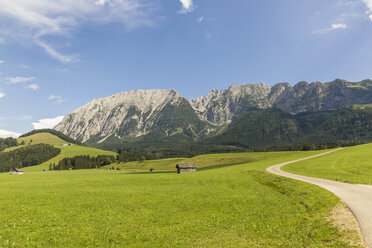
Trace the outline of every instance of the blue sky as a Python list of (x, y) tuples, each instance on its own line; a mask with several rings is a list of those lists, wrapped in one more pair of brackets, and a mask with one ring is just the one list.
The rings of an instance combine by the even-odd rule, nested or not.
[(94, 98), (108, 96), (118, 92), (136, 89), (175, 89), (183, 96), (193, 98), (207, 94), (212, 88), (223, 89), (234, 83), (238, 84), (263, 82), (270, 85), (280, 82), (296, 83), (300, 81), (330, 81), (336, 78), (357, 81), (372, 77), (372, 0), (225, 0), (214, 1), (204, 0), (0, 0), (0, 123), (0, 136), (16, 135), (37, 128), (52, 126), (65, 115)]

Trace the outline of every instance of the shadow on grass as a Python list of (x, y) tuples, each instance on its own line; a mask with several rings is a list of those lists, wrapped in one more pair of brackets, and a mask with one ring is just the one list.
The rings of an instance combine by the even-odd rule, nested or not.
[(135, 174), (139, 175), (152, 174), (175, 174), (178, 172), (176, 171), (157, 171), (149, 172), (144, 171), (140, 172), (132, 172), (122, 173), (124, 174), (133, 175), (137, 175)]
[(206, 171), (210, 170), (219, 169), (223, 168), (228, 167), (239, 165), (240, 165), (253, 162), (258, 161), (256, 160), (251, 160), (253, 161), (242, 162), (229, 164), (225, 164), (219, 165), (211, 166), (200, 168), (199, 167), (198, 171)]

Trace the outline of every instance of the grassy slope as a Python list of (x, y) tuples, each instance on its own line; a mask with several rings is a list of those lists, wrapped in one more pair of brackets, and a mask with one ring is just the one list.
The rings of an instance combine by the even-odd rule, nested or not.
[[(79, 155), (89, 155), (94, 157), (100, 155), (111, 155), (116, 156), (116, 152), (102, 150), (94, 148), (76, 145), (68, 146), (63, 146), (61, 145), (67, 142), (54, 135), (49, 133), (38, 133), (24, 138), (19, 138), (18, 141), (19, 143), (23, 141), (27, 144), (30, 144), (31, 139), (32, 140), (31, 144), (35, 144), (44, 143), (53, 145), (61, 149), (61, 153), (55, 157), (44, 163), (40, 165), (28, 167), (23, 168), (26, 171), (41, 171), (45, 168), (48, 169), (51, 162), (56, 164), (61, 160), (66, 157), (73, 157)], [(14, 147), (8, 148), (4, 151), (6, 152), (11, 151), (23, 147), (23, 146)]]
[(286, 171), (298, 174), (334, 180), (350, 183), (372, 184), (372, 143), (369, 144), (351, 147), (348, 147), (343, 150), (333, 153), (329, 155), (285, 166), (283, 169)]
[(61, 160), (64, 158), (68, 157), (72, 157), (80, 155), (89, 155), (93, 157), (95, 157), (99, 155), (111, 155), (116, 156), (116, 153), (111, 151), (107, 151), (89, 147), (75, 145), (73, 146), (61, 146), (55, 145), (56, 148), (57, 146), (60, 150), (61, 148), (61, 153), (55, 157), (44, 163), (36, 166), (33, 166), (24, 168), (25, 171), (29, 171), (42, 170), (45, 168), (48, 169), (50, 163), (54, 163), (56, 164)]
[(30, 172), (20, 176), (0, 175), (0, 238), (0, 247), (22, 247), (26, 246), (39, 247), (271, 247), (351, 247), (341, 241), (342, 234), (326, 220), (331, 210), (339, 201), (334, 195), (315, 186), (275, 176), (264, 172), (265, 168), (270, 165), (312, 155), (319, 152), (294, 152), (268, 153), (263, 159), (248, 163), (190, 174), (178, 175), (174, 173), (127, 174), (122, 171), (96, 170), (85, 170), (54, 172)]
[(135, 170), (148, 170), (152, 168), (156, 170), (175, 171), (175, 167), (177, 163), (195, 163), (198, 168), (213, 167), (219, 166), (218, 167), (230, 165), (255, 161), (264, 158), (264, 153), (240, 153), (236, 154), (232, 153), (225, 154), (216, 154), (202, 155), (191, 158), (176, 158), (156, 160), (152, 160), (141, 162), (132, 162), (116, 164), (110, 165), (105, 167), (112, 167), (110, 166), (118, 167), (122, 169)]
[(39, 133), (26, 137), (17, 139), (20, 144), (23, 140), (27, 145), (32, 139), (32, 144), (44, 143), (45, 144), (58, 144), (68, 143), (56, 136), (49, 133)]

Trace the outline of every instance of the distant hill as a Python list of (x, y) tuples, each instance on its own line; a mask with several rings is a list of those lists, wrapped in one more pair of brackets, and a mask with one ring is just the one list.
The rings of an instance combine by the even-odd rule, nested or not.
[[(104, 148), (139, 149), (146, 149), (153, 152), (160, 151), (186, 154), (200, 151), (223, 150), (225, 146), (252, 149), (275, 147), (279, 150), (289, 146), (296, 147), (312, 144), (316, 145), (327, 144), (347, 144), (372, 141), (368, 124), (364, 124), (369, 118), (370, 112), (366, 110), (372, 102), (372, 81), (350, 82), (339, 79), (325, 83), (315, 82), (310, 84), (306, 82), (300, 82), (293, 86), (287, 83), (280, 83), (273, 86), (258, 84), (233, 85), (225, 90), (213, 90), (205, 96), (190, 100), (182, 96), (173, 90), (138, 90), (119, 93), (109, 97), (94, 100), (70, 113), (54, 129), (88, 145)], [(364, 106), (358, 109), (344, 110), (346, 106)], [(354, 115), (355, 119), (347, 118), (346, 113)], [(358, 126), (359, 121), (365, 130)], [(207, 147), (215, 146), (212, 150)], [(343, 130), (346, 126), (350, 130)]]
[[(81, 142), (77, 141), (61, 132), (57, 131), (53, 129), (37, 129), (39, 130), (34, 130), (25, 134), (21, 135), (19, 138), (20, 141), (24, 141), (27, 143), (26, 141), (33, 140), (33, 143), (66, 143), (64, 142), (75, 144), (81, 144)], [(39, 135), (35, 136), (35, 134), (41, 134), (43, 135)], [(47, 134), (51, 134), (52, 135), (47, 135)]]
[[(71, 158), (75, 156), (88, 155), (92, 157), (96, 157), (100, 155), (116, 156), (116, 152), (102, 150), (95, 148), (79, 145), (74, 143), (79, 143), (64, 135), (54, 130), (47, 129), (45, 130), (36, 130), (23, 135), (18, 139), (18, 143), (22, 143), (23, 140), (26, 145), (21, 145), (12, 147), (5, 149), (5, 153), (23, 154), (19, 151), (27, 151), (31, 149), (33, 151), (31, 148), (44, 144), (51, 146), (61, 151), (56, 156), (48, 158), (47, 162), (43, 159), (41, 164), (35, 164), (35, 158), (29, 167), (25, 168), (25, 171), (35, 170), (36, 171), (40, 171), (44, 169), (48, 169), (50, 164), (56, 164), (65, 158)], [(22, 161), (27, 161), (28, 157), (30, 157), (30, 154), (26, 153), (23, 158), (16, 157)], [(73, 145), (64, 146), (66, 143), (69, 143)], [(7, 154), (3, 156), (5, 157), (9, 155)]]

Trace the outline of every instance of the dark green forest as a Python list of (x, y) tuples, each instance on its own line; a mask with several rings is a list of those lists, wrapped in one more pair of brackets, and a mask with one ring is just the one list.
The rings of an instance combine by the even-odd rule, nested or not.
[(80, 155), (82, 156), (77, 156), (70, 158), (65, 158), (62, 160), (56, 165), (51, 164), (49, 167), (49, 170), (59, 170), (80, 169), (98, 169), (102, 167), (100, 166), (104, 166), (112, 163), (116, 160), (114, 156), (100, 155), (96, 157), (91, 157), (88, 155)]
[(47, 161), (52, 158), (58, 155), (61, 151), (61, 150), (50, 145), (44, 144), (38, 144), (34, 145), (30, 145), (8, 152), (0, 152), (0, 172), (7, 172), (14, 168), (21, 168), (40, 164)]
[(10, 138), (0, 138), (0, 151), (2, 151), (7, 148), (17, 146), (19, 145), (17, 139), (9, 137)]
[(231, 145), (245, 148), (256, 151), (263, 150), (309, 150), (333, 148), (339, 146), (347, 146), (365, 143), (372, 142), (372, 108), (362, 108), (354, 106), (348, 106), (335, 111), (331, 111), (309, 112), (296, 115), (292, 115), (276, 109), (250, 111), (237, 116), (223, 133), (217, 136), (209, 138), (201, 142), (209, 144)]

